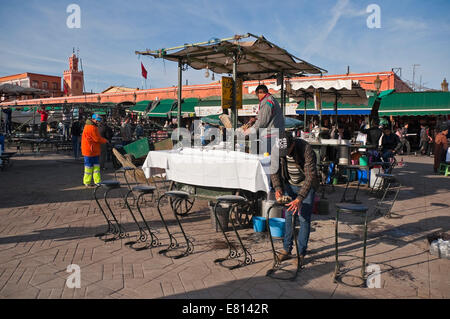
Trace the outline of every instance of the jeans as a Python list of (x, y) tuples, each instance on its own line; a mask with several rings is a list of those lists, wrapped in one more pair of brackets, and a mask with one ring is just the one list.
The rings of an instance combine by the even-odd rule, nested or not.
[(393, 158), (394, 157), (394, 153), (388, 150), (387, 151), (383, 151), (382, 154), (383, 161), (388, 163), (390, 162), (390, 158)]
[(43, 137), (47, 138), (47, 122), (41, 122), (40, 124), (39, 133), (39, 137)]
[[(315, 193), (314, 189), (311, 189), (307, 196), (300, 205), (300, 214), (297, 213), (298, 218), (295, 219), (296, 226), (299, 222), (300, 228), (297, 239), (298, 241), (299, 255), (305, 256), (310, 234), (311, 215), (313, 210), (313, 205), (314, 201)], [(285, 233), (283, 243), (284, 250), (289, 253), (291, 253), (293, 245), (292, 218), (292, 212), (286, 210), (285, 215)], [(299, 188), (299, 186), (285, 185), (285, 191), (284, 195), (287, 195), (294, 199), (297, 197)]]
[(72, 145), (74, 154), (74, 158), (78, 159), (81, 154), (80, 143), (81, 137), (79, 136), (72, 136)]
[(12, 133), (12, 129), (10, 128), (12, 128), (11, 121), (7, 120), (6, 119), (5, 126), (5, 134), (7, 134), (7, 135)]
[(404, 147), (406, 144), (406, 155), (410, 154), (411, 148), (409, 141), (406, 139), (402, 139), (401, 142), (401, 152), (403, 153)]

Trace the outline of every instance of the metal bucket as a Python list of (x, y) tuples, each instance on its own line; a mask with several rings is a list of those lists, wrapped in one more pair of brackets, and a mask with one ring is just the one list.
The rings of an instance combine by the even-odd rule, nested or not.
[[(265, 218), (280, 218), (282, 217), (283, 207), (279, 206), (275, 207), (271, 209), (270, 208), (275, 205), (275, 200), (264, 200), (262, 201), (261, 210), (261, 216)], [(268, 216), (269, 208), (270, 210), (270, 216)]]
[[(229, 205), (218, 205), (216, 209), (217, 213), (217, 217), (224, 231), (228, 231), (229, 215)], [(220, 228), (216, 220), (214, 210), (215, 203), (211, 202), (209, 203), (210, 211), (211, 225), (214, 230), (219, 233), (220, 229)]]

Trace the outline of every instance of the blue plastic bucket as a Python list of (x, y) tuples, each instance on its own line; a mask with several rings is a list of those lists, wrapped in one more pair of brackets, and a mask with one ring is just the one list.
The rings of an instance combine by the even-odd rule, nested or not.
[(266, 228), (266, 218), (259, 216), (254, 216), (252, 217), (253, 223), (253, 228), (255, 232), (264, 232)]
[(270, 218), (269, 221), (269, 226), (272, 237), (284, 237), (285, 229), (285, 219), (283, 218)]

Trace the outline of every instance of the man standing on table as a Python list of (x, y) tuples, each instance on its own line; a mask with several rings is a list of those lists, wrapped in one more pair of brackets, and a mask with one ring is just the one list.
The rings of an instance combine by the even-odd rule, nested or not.
[(40, 123), (39, 133), (39, 137), (42, 138), (42, 137), (47, 138), (47, 122), (49, 113), (46, 110), (45, 106), (42, 106), (40, 110), (37, 110), (38, 113), (41, 114)]
[(94, 182), (97, 186), (101, 181), (99, 158), (101, 153), (101, 149), (100, 145), (108, 142), (106, 139), (100, 136), (97, 125), (101, 120), (100, 114), (93, 114), (92, 118), (91, 120), (87, 119), (85, 125), (82, 136), (81, 145), (82, 154), (84, 157), (84, 163), (85, 167), (84, 174), (83, 183), (86, 187), (90, 186), (92, 179), (92, 175), (94, 178)]
[(279, 139), (284, 138), (285, 134), (285, 122), (282, 110), (276, 99), (270, 94), (266, 85), (260, 85), (256, 88), (255, 93), (259, 100), (259, 106), (256, 119), (252, 118), (249, 123), (254, 125), (243, 132), (247, 136), (253, 128), (258, 134), (260, 128), (267, 128), (267, 132), (262, 136), (260, 136), (260, 140), (265, 140), (267, 144), (266, 152), (271, 153), (272, 148), (271, 143), (272, 137), (275, 137), (276, 131), (272, 131), (271, 129), (278, 129)]
[(274, 150), (271, 154), (279, 154), (279, 159), (274, 158), (271, 162), (271, 179), (275, 193), (276, 201), (282, 200), (283, 195), (291, 198), (289, 203), (286, 204), (287, 208), (285, 215), (285, 234), (283, 244), (283, 250), (278, 254), (278, 258), (282, 261), (291, 258), (291, 252), (293, 247), (292, 216), (296, 214), (295, 223), (299, 222), (300, 226), (300, 230), (297, 238), (299, 251), (300, 266), (304, 265), (304, 260), (309, 239), (311, 218), (315, 194), (319, 186), (319, 182), (316, 169), (316, 156), (311, 146), (305, 141), (301, 139), (294, 139), (289, 133), (286, 138), (280, 139), (280, 143), (274, 145)]

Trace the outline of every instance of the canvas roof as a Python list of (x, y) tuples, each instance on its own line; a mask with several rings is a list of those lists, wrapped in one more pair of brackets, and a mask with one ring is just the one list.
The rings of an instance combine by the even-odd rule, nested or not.
[[(168, 50), (164, 49), (153, 51), (146, 50), (142, 52), (136, 51), (136, 54), (148, 55), (158, 58), (174, 61), (181, 61), (193, 68), (198, 70), (207, 68), (215, 73), (222, 74), (233, 74), (233, 59), (235, 52), (237, 55), (237, 76), (245, 80), (260, 80), (274, 77), (282, 72), (286, 75), (293, 75), (300, 76), (308, 74), (322, 74), (327, 72), (327, 71), (298, 58), (272, 43), (268, 41), (262, 36), (258, 37), (251, 34), (247, 34), (244, 36), (234, 36), (233, 40), (220, 40), (216, 39), (208, 42), (204, 45), (194, 44), (187, 44), (181, 47), (182, 49), (173, 53)], [(249, 37), (255, 38), (250, 41), (238, 41)]]

